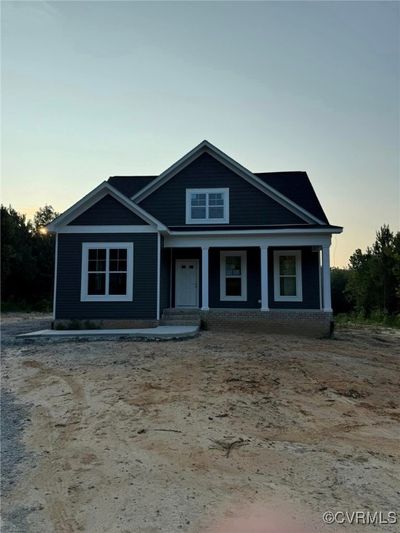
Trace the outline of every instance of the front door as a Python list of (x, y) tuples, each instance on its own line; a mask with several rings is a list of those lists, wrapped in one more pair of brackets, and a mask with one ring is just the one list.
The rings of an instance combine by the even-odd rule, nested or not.
[(181, 259), (177, 259), (175, 265), (175, 307), (198, 307), (199, 304), (198, 299), (198, 278), (199, 262), (195, 259), (185, 260)]

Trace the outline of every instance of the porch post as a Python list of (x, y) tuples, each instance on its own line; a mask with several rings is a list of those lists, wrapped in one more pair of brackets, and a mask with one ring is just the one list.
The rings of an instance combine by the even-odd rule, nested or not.
[(322, 247), (322, 289), (323, 299), (323, 310), (327, 312), (332, 312), (331, 301), (331, 290), (330, 269), (329, 246), (324, 244)]
[(202, 305), (201, 310), (209, 310), (209, 246), (203, 246), (202, 249)]
[(269, 311), (268, 302), (268, 245), (260, 245), (261, 269), (261, 311)]

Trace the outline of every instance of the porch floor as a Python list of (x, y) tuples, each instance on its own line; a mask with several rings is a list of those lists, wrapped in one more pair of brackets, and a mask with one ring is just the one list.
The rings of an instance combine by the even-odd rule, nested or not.
[(152, 328), (111, 329), (69, 330), (54, 330), (48, 329), (17, 335), (16, 338), (27, 339), (57, 339), (66, 338), (70, 339), (85, 338), (91, 338), (91, 340), (99, 339), (118, 338), (136, 338), (148, 340), (161, 340), (191, 338), (196, 336), (199, 330), (199, 326), (170, 325), (172, 326), (159, 326)]

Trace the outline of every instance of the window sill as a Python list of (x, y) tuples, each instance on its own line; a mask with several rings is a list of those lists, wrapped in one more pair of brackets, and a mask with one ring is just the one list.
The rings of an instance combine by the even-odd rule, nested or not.
[(274, 300), (276, 302), (301, 302), (303, 301), (302, 297), (286, 297), (283, 296), (279, 297), (275, 297)]
[(224, 297), (220, 297), (220, 301), (224, 302), (227, 301), (238, 301), (242, 302), (247, 301), (247, 298), (243, 296), (244, 297), (231, 297), (228, 296)]
[(123, 295), (119, 296), (118, 295), (108, 296), (98, 296), (92, 295), (94, 296), (87, 296), (81, 297), (81, 302), (129, 302), (127, 301), (132, 302), (132, 296), (127, 295)]
[(187, 219), (186, 222), (187, 225), (203, 225), (207, 224), (211, 225), (222, 224), (229, 224), (229, 220), (213, 219), (209, 219), (205, 220), (201, 219), (197, 220)]

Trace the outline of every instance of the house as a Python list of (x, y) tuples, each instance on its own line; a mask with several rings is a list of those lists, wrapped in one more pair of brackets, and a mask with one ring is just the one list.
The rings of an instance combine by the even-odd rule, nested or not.
[(152, 327), (164, 320), (187, 322), (200, 317), (208, 327), (221, 326), (266, 331), (293, 331), (320, 334), (328, 333), (332, 319), (329, 252), (332, 234), (342, 233), (342, 227), (330, 225), (305, 172), (252, 173), (207, 141), (204, 141), (158, 176), (110, 177), (52, 222), (47, 228), (56, 234), (56, 258), (54, 300), (54, 320), (56, 324), (71, 320), (94, 321), (105, 327)]

